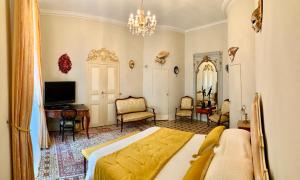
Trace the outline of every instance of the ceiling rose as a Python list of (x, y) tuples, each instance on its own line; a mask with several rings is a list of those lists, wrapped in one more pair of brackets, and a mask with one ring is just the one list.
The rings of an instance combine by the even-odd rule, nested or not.
[(141, 5), (139, 9), (137, 9), (137, 13), (135, 16), (132, 12), (129, 17), (128, 22), (129, 31), (134, 35), (141, 35), (144, 37), (145, 35), (149, 35), (150, 36), (154, 33), (156, 26), (157, 22), (156, 17), (154, 14), (152, 16), (150, 11), (147, 11), (147, 12), (146, 16), (145, 13), (143, 5), (143, 0), (141, 0)]

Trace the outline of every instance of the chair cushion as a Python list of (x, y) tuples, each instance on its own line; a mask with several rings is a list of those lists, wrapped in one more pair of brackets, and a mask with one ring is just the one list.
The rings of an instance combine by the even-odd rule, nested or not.
[(137, 112), (146, 111), (146, 103), (144, 98), (129, 98), (127, 99), (120, 99), (116, 101), (116, 105), (118, 113), (121, 114), (126, 113)]
[[(217, 123), (219, 121), (220, 115), (221, 114), (214, 114), (210, 116), (209, 115), (209, 119), (212, 121)], [(222, 115), (220, 122), (223, 122), (221, 123), (229, 121), (229, 117), (224, 115)]]
[[(154, 117), (154, 114), (151, 112), (137, 112), (135, 113), (124, 114), (123, 117), (123, 122), (127, 122), (134, 121), (143, 120), (149, 118)], [(119, 119), (121, 118), (120, 116)]]
[(186, 117), (190, 117), (192, 115), (192, 111), (190, 110), (180, 110), (176, 112), (176, 116)]

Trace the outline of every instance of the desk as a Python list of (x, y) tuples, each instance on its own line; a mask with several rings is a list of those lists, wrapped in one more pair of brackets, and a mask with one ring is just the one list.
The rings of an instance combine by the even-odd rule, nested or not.
[(207, 123), (208, 121), (209, 115), (213, 114), (212, 113), (212, 110), (216, 109), (216, 107), (210, 107), (204, 108), (200, 107), (196, 107), (196, 115), (198, 120), (198, 114), (200, 114), (200, 121), (201, 119), (201, 114), (206, 114), (207, 118)]
[[(89, 139), (89, 130), (90, 118), (89, 111), (88, 107), (82, 104), (74, 104), (76, 105), (72, 105), (72, 109), (73, 108), (77, 110), (77, 117), (81, 117), (84, 122), (85, 120), (85, 127), (84, 127), (86, 131), (87, 136)], [(61, 110), (62, 112), (63, 108), (51, 108), (45, 107), (45, 109), (46, 119), (49, 120), (51, 118), (56, 119), (60, 119), (61, 117)]]

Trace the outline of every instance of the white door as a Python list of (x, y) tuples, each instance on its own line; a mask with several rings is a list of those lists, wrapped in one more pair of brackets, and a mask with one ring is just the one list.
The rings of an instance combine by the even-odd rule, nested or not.
[(99, 64), (91, 63), (88, 68), (89, 76), (89, 95), (90, 115), (91, 119), (90, 126), (94, 127), (112, 124), (116, 123), (115, 122), (115, 109), (114, 100), (118, 97), (119, 93), (119, 69), (118, 64)]
[(168, 120), (169, 116), (169, 106), (168, 87), (168, 71), (167, 69), (159, 68), (153, 68), (153, 80), (152, 101), (153, 105), (155, 108), (157, 116), (157, 120)]

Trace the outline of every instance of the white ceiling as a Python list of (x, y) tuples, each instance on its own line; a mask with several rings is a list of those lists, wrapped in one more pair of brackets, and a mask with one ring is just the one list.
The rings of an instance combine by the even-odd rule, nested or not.
[[(180, 29), (185, 30), (221, 21), (225, 19), (225, 15), (222, 10), (222, 6), (223, 0), (144, 0), (144, 7), (145, 11), (149, 10), (157, 16), (158, 24), (159, 25), (169, 26)], [(140, 4), (141, 0), (40, 0), (40, 8), (43, 9), (57, 11), (66, 11), (102, 17), (126, 23), (130, 13), (135, 13)]]

